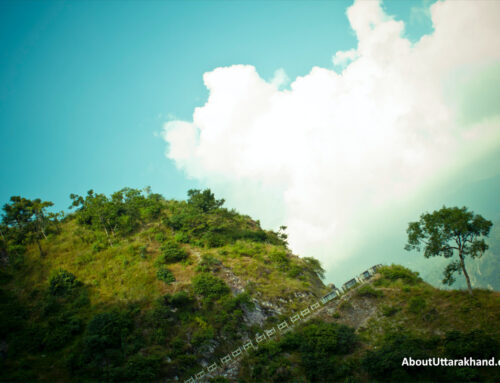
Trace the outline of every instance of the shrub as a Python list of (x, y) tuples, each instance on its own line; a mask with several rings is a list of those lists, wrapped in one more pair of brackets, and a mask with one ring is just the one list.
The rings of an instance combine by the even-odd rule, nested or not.
[(394, 333), (386, 336), (381, 346), (376, 351), (367, 351), (362, 361), (362, 365), (366, 372), (372, 376), (383, 381), (394, 381), (398, 382), (415, 380), (410, 375), (415, 375), (426, 374), (429, 368), (427, 367), (420, 367), (417, 369), (400, 365), (403, 359), (410, 356), (415, 359), (424, 359), (432, 356), (425, 341), (403, 333)]
[(136, 354), (128, 359), (123, 372), (123, 379), (130, 382), (140, 382), (155, 381), (159, 376), (162, 360), (161, 356), (155, 355), (144, 356), (140, 354)]
[(357, 337), (353, 328), (334, 323), (314, 322), (307, 325), (299, 331), (301, 338), (299, 344), (299, 348), (301, 355), (302, 364), (309, 380), (313, 382), (335, 381), (342, 375), (335, 364), (336, 359), (335, 355), (343, 355), (351, 353), (355, 349), (357, 342)]
[(219, 265), (221, 265), (221, 261), (211, 255), (205, 254), (201, 256), (201, 260), (199, 264), (196, 269), (198, 271), (204, 272), (217, 270)]
[(287, 271), (289, 267), (290, 261), (290, 260), (287, 254), (284, 250), (278, 249), (274, 249), (269, 253), (269, 258), (273, 263), (277, 265), (278, 269), (282, 270), (283, 271)]
[(229, 293), (229, 289), (224, 281), (210, 274), (206, 273), (203, 273), (196, 276), (192, 279), (192, 282), (195, 293), (204, 297), (211, 300), (213, 299), (217, 299)]
[(481, 359), (490, 358), (498, 354), (499, 346), (497, 342), (491, 337), (481, 330), (475, 330), (468, 333), (463, 333), (456, 331), (452, 331), (447, 333), (444, 340), (444, 346), (445, 352), (448, 357), (455, 358), (469, 357)]
[(304, 260), (312, 272), (316, 273), (317, 274), (319, 278), (324, 279), (324, 275), (325, 271), (322, 266), (320, 262), (320, 261), (315, 258), (311, 257), (303, 257)]
[(98, 314), (89, 322), (86, 334), (85, 339), (89, 345), (92, 345), (100, 349), (121, 347), (123, 338), (130, 333), (132, 326), (132, 321), (129, 316), (113, 311)]
[(301, 348), (302, 351), (316, 352), (317, 351), (326, 352), (334, 354), (347, 354), (353, 351), (356, 345), (357, 339), (354, 329), (344, 325), (335, 323), (314, 322), (307, 325), (299, 331), (302, 337)]
[(193, 334), (191, 342), (196, 347), (198, 347), (202, 345), (206, 342), (213, 339), (215, 335), (215, 333), (213, 327), (205, 324), (205, 327), (197, 329)]
[(24, 245), (18, 244), (10, 244), (7, 248), (8, 257), (9, 263), (15, 269), (20, 269), (24, 264), (25, 259), (24, 256), (26, 252), (26, 248)]
[(187, 252), (177, 243), (172, 241), (166, 241), (161, 247), (162, 254), (161, 255), (159, 261), (160, 264), (164, 264), (173, 263), (179, 262), (185, 260), (188, 256)]
[(156, 232), (155, 238), (158, 242), (162, 243), (166, 241), (167, 239), (167, 237), (165, 233), (163, 232), (158, 232), (157, 234)]
[(221, 247), (225, 245), (227, 243), (231, 242), (231, 239), (228, 239), (227, 236), (222, 233), (220, 233), (212, 231), (208, 231), (202, 236), (201, 241), (208, 247)]
[(381, 308), (382, 314), (387, 317), (389, 317), (395, 314), (399, 311), (399, 308), (395, 307), (396, 306), (382, 305)]
[(300, 276), (302, 272), (302, 268), (299, 266), (295, 264), (292, 264), (289, 269), (287, 273), (288, 276), (292, 278), (296, 278)]
[(400, 265), (396, 265), (392, 264), (394, 265), (381, 267), (378, 271), (384, 278), (390, 281), (395, 281), (399, 279), (408, 284), (414, 284), (422, 280), (421, 279), (418, 272), (414, 272), (409, 269), (404, 267)]
[(79, 334), (83, 329), (83, 322), (77, 317), (70, 317), (65, 314), (54, 319), (49, 322), (49, 328), (45, 332), (43, 343), (44, 348), (49, 351), (57, 350), (63, 348), (69, 344), (75, 335)]
[(365, 284), (357, 289), (357, 295), (363, 297), (371, 297), (375, 298), (383, 296), (383, 292), (379, 290), (374, 289), (371, 285), (367, 284)]
[(174, 280), (176, 280), (173, 274), (170, 270), (165, 267), (160, 267), (157, 272), (157, 278), (167, 284), (169, 284), (176, 281)]
[(78, 287), (83, 284), (77, 280), (74, 274), (62, 269), (54, 273), (53, 273), (50, 279), (49, 292), (54, 296), (63, 296), (68, 294)]
[(183, 243), (188, 243), (190, 242), (190, 238), (188, 234), (184, 232), (177, 232), (174, 237), (176, 242)]
[(426, 302), (423, 297), (417, 296), (411, 297), (408, 303), (408, 311), (413, 312), (411, 313), (417, 314), (421, 313), (426, 306)]
[(172, 294), (174, 295), (167, 294), (164, 296), (164, 300), (166, 304), (170, 305), (176, 308), (183, 308), (187, 307), (193, 303), (193, 301), (192, 297), (188, 295), (185, 291), (179, 291), (179, 292)]

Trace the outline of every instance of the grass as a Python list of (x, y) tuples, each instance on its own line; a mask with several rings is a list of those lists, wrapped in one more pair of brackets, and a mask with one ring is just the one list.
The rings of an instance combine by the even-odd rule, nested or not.
[(474, 290), (474, 295), (470, 296), (467, 291), (457, 290), (439, 290), (420, 280), (387, 278), (383, 275), (373, 282), (373, 285), (378, 286), (385, 295), (377, 299), (380, 315), (369, 321), (363, 333), (371, 339), (370, 343), (376, 343), (377, 335), (400, 327), (410, 332), (425, 336), (439, 335), (454, 330), (466, 332), (476, 329), (481, 329), (500, 341), (500, 293), (481, 289)]

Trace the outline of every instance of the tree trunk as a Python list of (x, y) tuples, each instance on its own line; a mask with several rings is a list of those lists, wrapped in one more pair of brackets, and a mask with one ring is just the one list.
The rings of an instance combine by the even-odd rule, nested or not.
[(40, 256), (44, 257), (43, 256), (45, 255), (41, 246), (40, 240), (37, 237), (36, 241), (40, 252)]
[(107, 229), (105, 225), (102, 227), (104, 227), (105, 233), (106, 233), (109, 245), (112, 246), (111, 238), (110, 237)]
[(459, 256), (462, 269), (463, 272), (466, 279), (467, 284), (469, 293), (471, 295), (473, 294), (469, 276), (466, 270), (463, 256), (461, 252), (459, 252)]
[(40, 226), (40, 231), (44, 238), (47, 239), (47, 237), (45, 233), (45, 230), (42, 224)]

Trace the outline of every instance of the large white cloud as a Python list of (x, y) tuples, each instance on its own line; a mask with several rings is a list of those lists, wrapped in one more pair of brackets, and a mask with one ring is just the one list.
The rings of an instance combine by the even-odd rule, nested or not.
[(332, 68), (314, 67), (307, 76), (295, 78), (288, 89), (279, 89), (288, 76), (281, 70), (272, 81), (264, 81), (250, 64), (216, 68), (202, 77), (210, 95), (205, 105), (195, 109), (192, 122), (171, 121), (164, 125), (164, 138), (168, 144), (167, 156), (189, 175), (204, 182), (226, 198), (231, 205), (262, 220), (265, 226), (287, 225), (292, 249), (300, 254), (317, 256), (328, 266), (352, 253), (361, 241), (361, 233), (377, 228), (381, 213), (421, 192), (445, 174), (457, 173), (472, 157), (476, 158), (500, 146), (500, 119), (491, 113), (466, 124), (460, 122), (460, 100), (467, 100), (467, 96), (456, 97), (456, 92), (467, 92), (466, 81), (499, 64), (500, 2), (490, 1), (451, 0), (436, 3), (429, 9), (435, 31), (414, 44), (402, 37), (405, 24), (387, 16), (377, 1), (356, 1), (346, 12), (358, 40), (358, 47), (345, 52), (335, 52), (333, 63), (344, 68), (339, 74)]

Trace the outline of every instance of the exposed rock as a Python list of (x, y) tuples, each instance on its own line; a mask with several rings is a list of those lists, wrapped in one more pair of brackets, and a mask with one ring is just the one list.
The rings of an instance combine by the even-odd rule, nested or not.
[(232, 270), (226, 267), (222, 267), (222, 274), (225, 281), (229, 286), (234, 296), (241, 293), (245, 291), (245, 286), (243, 282), (239, 277), (234, 274)]
[(251, 326), (255, 324), (261, 326), (262, 326), (267, 318), (267, 315), (263, 312), (261, 307), (258, 303), (258, 301), (254, 300), (254, 302), (255, 308), (252, 310), (244, 309), (244, 319), (247, 324)]

